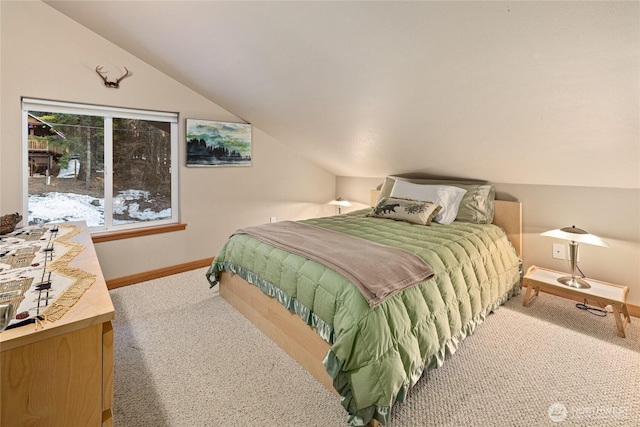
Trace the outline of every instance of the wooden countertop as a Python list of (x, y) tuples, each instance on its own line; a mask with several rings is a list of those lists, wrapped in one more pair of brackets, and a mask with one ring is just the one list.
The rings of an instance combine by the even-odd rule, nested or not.
[(69, 266), (81, 269), (96, 275), (96, 280), (85, 292), (79, 300), (57, 321), (44, 323), (44, 327), (30, 324), (0, 332), (0, 353), (18, 347), (61, 335), (95, 325), (104, 323), (114, 318), (114, 308), (98, 260), (93, 243), (84, 223), (71, 222), (67, 224), (85, 228), (82, 232), (70, 239), (82, 245), (86, 248), (70, 262)]

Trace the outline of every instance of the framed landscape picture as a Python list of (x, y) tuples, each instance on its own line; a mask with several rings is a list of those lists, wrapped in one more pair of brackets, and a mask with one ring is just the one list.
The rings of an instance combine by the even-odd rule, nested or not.
[(186, 119), (186, 167), (193, 167), (247, 166), (251, 166), (251, 125), (249, 124), (191, 119)]

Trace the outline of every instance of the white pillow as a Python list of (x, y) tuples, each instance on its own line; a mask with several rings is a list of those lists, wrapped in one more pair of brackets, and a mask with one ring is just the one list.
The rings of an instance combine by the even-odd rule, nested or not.
[(442, 206), (442, 210), (440, 210), (433, 221), (443, 224), (451, 224), (456, 218), (461, 200), (466, 192), (466, 190), (458, 187), (443, 185), (422, 185), (400, 180), (396, 180), (390, 195), (395, 198), (401, 198), (429, 202)]

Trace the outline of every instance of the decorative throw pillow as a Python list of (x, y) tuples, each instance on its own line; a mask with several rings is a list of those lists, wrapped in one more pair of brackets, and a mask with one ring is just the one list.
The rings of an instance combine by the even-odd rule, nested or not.
[(408, 179), (388, 176), (380, 187), (380, 191), (377, 198), (378, 201), (385, 197), (390, 197), (394, 185), (397, 180), (403, 180), (423, 185), (447, 185), (461, 188), (467, 190), (462, 199), (459, 205), (456, 221), (483, 224), (489, 224), (493, 222), (494, 212), (495, 190), (494, 185), (483, 181), (458, 180), (450, 179), (428, 179), (424, 178)]
[(451, 224), (456, 218), (461, 200), (466, 192), (466, 190), (458, 187), (443, 185), (426, 185), (416, 184), (405, 181), (397, 180), (391, 192), (391, 197), (401, 198), (422, 201), (428, 201), (443, 207), (433, 220), (442, 224)]
[(392, 198), (387, 197), (382, 199), (367, 216), (382, 218), (386, 218), (422, 225), (429, 225), (441, 208), (439, 205), (429, 202)]

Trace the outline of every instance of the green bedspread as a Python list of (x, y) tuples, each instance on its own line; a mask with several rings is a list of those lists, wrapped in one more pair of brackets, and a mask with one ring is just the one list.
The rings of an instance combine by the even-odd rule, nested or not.
[(212, 286), (216, 285), (220, 271), (228, 271), (236, 273), (295, 312), (333, 346), (323, 361), (346, 408), (350, 425), (365, 425), (373, 418), (386, 425), (393, 403), (404, 400), (408, 391), (417, 381), (424, 370), (440, 367), (444, 361), (487, 315), (520, 291), (522, 272), (521, 263), (502, 229), (498, 226), (455, 222), (450, 225), (433, 224), (425, 226), (366, 216), (370, 209), (363, 209), (348, 214), (302, 221), (310, 224), (411, 251), (426, 261), (435, 272), (435, 277), (392, 297), (372, 310), (356, 287), (338, 274), (318, 263), (270, 246), (247, 235), (234, 235), (224, 246), (206, 273)]

